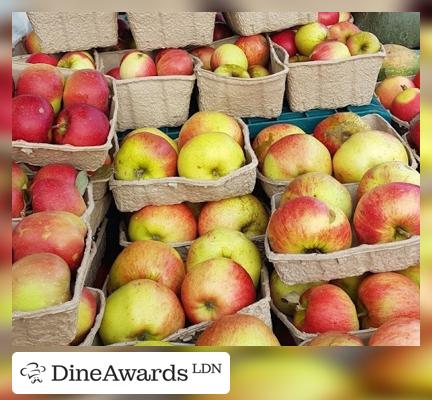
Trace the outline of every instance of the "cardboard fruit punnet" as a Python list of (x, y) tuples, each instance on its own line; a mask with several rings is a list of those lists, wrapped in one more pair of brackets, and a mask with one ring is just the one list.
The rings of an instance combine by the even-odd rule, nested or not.
[(107, 229), (108, 219), (105, 219), (101, 225), (97, 227), (96, 231), (92, 231), (93, 237), (93, 242), (91, 252), (91, 264), (85, 280), (84, 286), (89, 287), (95, 286), (95, 283), (100, 266), (101, 268), (103, 257), (104, 257), (107, 245)]
[(34, 31), (40, 39), (41, 51), (45, 53), (53, 53), (66, 51), (85, 50), (96, 47), (109, 47), (117, 44), (118, 37), (117, 26), (117, 12), (87, 12), (27, 12), (28, 17), (32, 25)]
[[(191, 96), (195, 84), (196, 76), (192, 75), (153, 76), (138, 78), (115, 80), (115, 83), (118, 99), (117, 131), (140, 128), (146, 126), (180, 126), (188, 119)], [(96, 60), (102, 71), (107, 73), (111, 68), (118, 67), (122, 58), (129, 50), (96, 53)]]
[[(270, 39), (265, 37), (270, 45), (270, 75), (257, 78), (239, 78), (218, 76), (214, 72), (203, 69), (200, 59), (195, 68), (195, 72), (197, 76), (198, 93), (198, 105), (200, 111), (221, 111), (236, 117), (254, 117), (273, 118), (279, 116), (282, 110), (285, 88), (286, 76), (288, 72), (288, 68), (280, 60), (281, 54), (275, 54), (281, 50), (271, 45)], [(210, 46), (216, 48), (225, 43), (234, 43), (238, 37), (236, 36), (218, 41), (212, 43)]]
[(162, 48), (176, 48), (191, 45), (206, 45), (212, 42), (214, 25), (216, 12), (127, 12), (128, 18), (137, 49), (144, 50), (152, 50)]
[(118, 180), (113, 176), (109, 183), (118, 210), (122, 212), (133, 212), (138, 210), (147, 205), (161, 205), (181, 203), (187, 201), (196, 203), (210, 201), (239, 196), (252, 193), (255, 185), (256, 177), (257, 159), (252, 149), (249, 138), (249, 132), (247, 127), (242, 120), (238, 119), (238, 122), (242, 128), (244, 139), (244, 149), (246, 161), (246, 165), (217, 180), (202, 180), (190, 179), (182, 177), (170, 177), (159, 179), (150, 179), (131, 181)]
[(111, 204), (112, 198), (111, 193), (107, 193), (103, 198), (94, 202), (94, 208), (92, 212), (89, 217), (89, 223), (93, 232), (96, 233), (98, 228), (100, 227), (108, 211)]
[(318, 12), (225, 12), (224, 15), (227, 22), (233, 31), (242, 36), (247, 36), (265, 32), (270, 32), (277, 31), (293, 27), (299, 25), (303, 25), (312, 22), (317, 21), (318, 16)]
[(94, 342), (96, 336), (101, 324), (103, 318), (105, 307), (105, 295), (100, 289), (90, 288), (88, 289), (96, 296), (97, 300), (97, 313), (95, 321), (93, 326), (84, 339), (78, 346), (92, 346)]
[[(417, 162), (414, 153), (405, 140), (402, 140), (401, 136), (396, 131), (384, 118), (377, 114), (371, 114), (361, 117), (371, 128), (371, 130), (379, 130), (393, 135), (401, 141), (406, 149), (409, 161), (409, 165), (415, 169), (417, 168)], [(257, 178), (267, 195), (271, 198), (277, 193), (282, 193), (291, 181), (292, 180), (275, 180), (266, 177), (257, 169)], [(349, 183), (343, 185), (351, 192), (357, 190), (357, 183)]]
[[(111, 77), (106, 77), (111, 90), (111, 105), (109, 118), (110, 120), (110, 129), (106, 143), (98, 146), (76, 146), (65, 144), (61, 145), (48, 143), (32, 143), (21, 140), (12, 141), (12, 159), (17, 162), (38, 166), (44, 166), (53, 163), (67, 163), (79, 170), (90, 171), (95, 171), (103, 165), (109, 152), (113, 145), (113, 140), (116, 132), (115, 130), (117, 118), (117, 108), (118, 108), (116, 88)], [(12, 63), (12, 72), (14, 81), (16, 81), (21, 73), (29, 66), (27, 64), (17, 63)], [(66, 78), (75, 72), (71, 70), (59, 69)]]

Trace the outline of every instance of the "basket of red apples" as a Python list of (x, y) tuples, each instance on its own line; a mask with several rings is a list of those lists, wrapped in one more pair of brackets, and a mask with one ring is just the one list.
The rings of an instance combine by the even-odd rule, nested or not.
[(188, 117), (191, 97), (196, 78), (194, 72), (194, 59), (185, 50), (170, 48), (152, 52), (145, 52), (137, 50), (128, 50), (98, 53), (95, 58), (102, 67), (104, 73), (116, 79), (116, 88), (118, 96), (119, 108), (117, 120), (117, 129), (121, 131), (129, 129), (134, 129), (144, 126), (178, 126), (184, 123)]
[(76, 71), (60, 70), (53, 66), (44, 64), (14, 64), (12, 69), (14, 81), (15, 96), (12, 100), (12, 157), (15, 161), (38, 166), (42, 166), (52, 163), (65, 163), (83, 171), (94, 171), (104, 164), (112, 145), (115, 130), (117, 111), (117, 101), (115, 89), (111, 78), (107, 78), (100, 72), (93, 69), (85, 69)]
[(31, 12), (27, 12), (28, 17), (32, 25), (34, 34), (30, 40), (38, 42), (41, 52), (46, 53), (51, 53), (64, 52), (89, 49), (96, 47), (106, 47), (116, 45), (118, 40), (117, 17), (117, 12)]
[(177, 143), (157, 128), (143, 128), (130, 132), (123, 140), (114, 158), (114, 175), (110, 181), (110, 186), (118, 209), (123, 212), (131, 212), (136, 211), (147, 205), (158, 205), (177, 204), (187, 201), (195, 203), (218, 200), (252, 193), (255, 184), (257, 160), (250, 144), (247, 126), (240, 120), (220, 112), (198, 112), (186, 121), (180, 130)]
[(208, 46), (194, 49), (190, 52), (202, 61), (196, 68), (198, 91), (198, 106), (201, 111), (218, 110), (237, 117), (258, 117), (271, 118), (279, 116), (282, 111), (286, 77), (288, 70), (279, 59), (278, 55), (266, 36), (260, 34), (246, 37), (233, 37), (215, 42)]

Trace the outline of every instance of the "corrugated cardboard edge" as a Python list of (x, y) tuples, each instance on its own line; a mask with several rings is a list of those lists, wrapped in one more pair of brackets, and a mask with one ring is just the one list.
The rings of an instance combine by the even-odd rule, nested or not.
[[(384, 118), (377, 114), (371, 114), (361, 117), (361, 118), (369, 124), (372, 130), (379, 130), (391, 134), (400, 140), (404, 146), (407, 152), (409, 160), (409, 165), (416, 170), (417, 164), (415, 154), (406, 141), (401, 139), (401, 136), (397, 132)], [(288, 185), (293, 180), (288, 180), (284, 181), (280, 180), (275, 180), (265, 177), (257, 168), (257, 178), (266, 194), (271, 198), (274, 194), (283, 192)], [(343, 184), (349, 191), (353, 190), (353, 185), (357, 184)]]
[(96, 233), (98, 229), (102, 223), (109, 209), (112, 199), (111, 193), (106, 193), (106, 195), (101, 199), (94, 202), (94, 210), (90, 215), (88, 221), (91, 227), (92, 231)]
[(118, 210), (124, 212), (133, 212), (138, 210), (147, 205), (158, 205), (175, 204), (187, 201), (196, 203), (210, 201), (239, 196), (252, 193), (255, 185), (256, 177), (256, 170), (258, 161), (252, 149), (249, 138), (249, 132), (247, 127), (242, 120), (238, 119), (239, 124), (242, 128), (245, 143), (244, 148), (247, 164), (244, 166), (217, 180), (195, 180), (182, 177), (171, 177), (160, 179), (151, 179), (135, 181), (124, 181), (118, 180), (113, 176), (110, 180), (109, 184), (113, 194)]
[(127, 12), (131, 29), (137, 48), (141, 50), (152, 50), (162, 48), (175, 48), (184, 47), (190, 45), (206, 45), (212, 42), (213, 36), (214, 24), (216, 12), (172, 12), (168, 13), (160, 12)]
[(103, 318), (105, 307), (105, 296), (103, 292), (99, 289), (89, 287), (88, 289), (96, 296), (97, 300), (97, 304), (98, 310), (93, 327), (91, 329), (85, 338), (78, 346), (92, 346), (96, 336), (101, 324)]
[(314, 109), (334, 109), (352, 105), (357, 106), (369, 104), (373, 98), (376, 81), (386, 53), (383, 46), (379, 53), (354, 56), (345, 59), (337, 60), (289, 63), (288, 53), (282, 48), (285, 57), (283, 61), (289, 68), (287, 79), (287, 97), (290, 110), (297, 112), (303, 112)]
[(41, 51), (47, 53), (53, 53), (66, 51), (85, 50), (96, 47), (107, 47), (116, 45), (118, 40), (117, 19), (117, 12), (87, 12), (27, 12), (28, 17), (32, 25), (33, 29), (40, 39)]
[(85, 280), (85, 286), (90, 287), (94, 286), (99, 269), (102, 264), (103, 257), (104, 257), (107, 245), (107, 226), (109, 220), (105, 219), (95, 232), (93, 230), (93, 240), (91, 252), (91, 260), (90, 267)]
[[(270, 46), (270, 61), (272, 74), (264, 77), (256, 78), (246, 78), (224, 77), (216, 75), (214, 72), (203, 69), (201, 61), (198, 61), (195, 70), (197, 76), (198, 94), (198, 103), (200, 111), (221, 111), (236, 117), (254, 117), (273, 118), (281, 115), (285, 90), (285, 84), (288, 68), (279, 59), (280, 55), (275, 54), (281, 49), (275, 49), (267, 35), (266, 38)], [(225, 43), (234, 43), (238, 37), (233, 37), (211, 43), (212, 47), (216, 48)]]
[(72, 341), (75, 336), (77, 316), (81, 293), (91, 265), (92, 233), (90, 226), (86, 223), (88, 229), (83, 257), (76, 276), (72, 299), (65, 303), (33, 312), (13, 312), (12, 321), (12, 344), (15, 346), (38, 345), (67, 345)]
[(318, 16), (318, 12), (225, 12), (224, 15), (228, 24), (234, 32), (243, 36), (247, 36), (265, 32), (277, 31), (317, 21)]
[[(41, 143), (30, 143), (22, 140), (12, 141), (12, 159), (16, 161), (38, 166), (43, 166), (54, 162), (59, 163), (67, 163), (73, 166), (79, 170), (93, 171), (101, 167), (104, 163), (109, 152), (113, 145), (112, 143), (116, 132), (118, 105), (116, 87), (112, 78), (106, 77), (111, 90), (110, 129), (106, 144), (98, 146), (81, 146), (64, 145)], [(29, 66), (25, 64), (19, 64), (13, 63), (12, 68), (13, 76), (15, 80), (22, 71)], [(75, 71), (62, 69), (61, 71), (65, 78), (69, 76)]]

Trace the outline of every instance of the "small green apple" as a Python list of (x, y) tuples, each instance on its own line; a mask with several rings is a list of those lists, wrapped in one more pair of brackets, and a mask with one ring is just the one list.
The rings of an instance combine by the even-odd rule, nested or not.
[(214, 70), (214, 73), (219, 76), (229, 77), (246, 78), (250, 78), (248, 71), (247, 71), (241, 67), (234, 64), (223, 64)]

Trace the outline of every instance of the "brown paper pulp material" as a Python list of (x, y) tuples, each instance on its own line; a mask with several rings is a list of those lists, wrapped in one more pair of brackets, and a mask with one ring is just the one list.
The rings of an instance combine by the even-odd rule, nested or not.
[[(109, 152), (113, 145), (112, 143), (116, 133), (115, 128), (117, 121), (117, 111), (118, 107), (116, 87), (113, 83), (114, 79), (106, 77), (111, 90), (110, 129), (106, 144), (96, 146), (75, 146), (66, 144), (62, 145), (47, 143), (32, 143), (21, 140), (12, 141), (12, 159), (19, 162), (37, 166), (44, 166), (53, 163), (67, 163), (79, 170), (90, 171), (94, 171), (103, 165)], [(22, 71), (26, 69), (29, 65), (12, 63), (12, 68), (13, 80), (17, 80)], [(62, 74), (66, 77), (70, 76), (74, 71), (70, 70), (61, 69)]]
[[(361, 117), (371, 128), (371, 130), (379, 130), (391, 134), (400, 140), (403, 144), (407, 152), (410, 166), (415, 169), (418, 167), (415, 152), (410, 147), (404, 139), (403, 141), (401, 137), (397, 132), (384, 118), (377, 114), (370, 114), (365, 116)], [(270, 198), (277, 193), (282, 193), (292, 180), (275, 180), (266, 177), (257, 169), (257, 178), (266, 193)], [(357, 190), (357, 184), (349, 183), (343, 185), (350, 191)]]
[(225, 12), (224, 15), (228, 24), (234, 32), (243, 36), (247, 36), (265, 32), (277, 31), (293, 27), (299, 25), (303, 25), (312, 22), (317, 21), (318, 16), (318, 12)]
[(75, 338), (76, 328), (77, 316), (81, 293), (92, 262), (92, 233), (89, 225), (86, 223), (88, 230), (85, 245), (85, 249), (81, 263), (77, 271), (71, 300), (65, 303), (58, 305), (31, 312), (26, 312), (14, 311), (12, 317), (12, 344), (15, 346), (40, 345), (67, 345)]
[(217, 180), (197, 180), (180, 177), (171, 177), (159, 179), (151, 179), (132, 181), (126, 181), (118, 180), (113, 176), (109, 183), (118, 210), (124, 212), (133, 212), (142, 208), (147, 205), (158, 205), (177, 204), (187, 201), (195, 203), (218, 200), (252, 193), (255, 185), (256, 177), (256, 169), (258, 162), (250, 144), (248, 128), (241, 119), (237, 119), (243, 131), (245, 145), (244, 149), (246, 160), (246, 165)]
[(102, 199), (94, 202), (94, 211), (90, 214), (89, 223), (91, 227), (92, 231), (96, 233), (98, 229), (102, 223), (108, 211), (111, 204), (112, 198), (111, 193), (107, 193)]
[(40, 39), (41, 51), (45, 53), (53, 53), (80, 50), (85, 50), (96, 47), (109, 47), (117, 44), (118, 39), (117, 16), (117, 12), (27, 12), (28, 17), (32, 25), (34, 31)]
[[(129, 129), (135, 129), (147, 126), (180, 126), (188, 119), (191, 96), (195, 84), (196, 75), (153, 76), (138, 78), (114, 80), (118, 97), (117, 131), (123, 131)], [(96, 53), (97, 62), (105, 73), (114, 67), (118, 67), (124, 54), (131, 50)]]
[[(257, 78), (239, 78), (218, 76), (214, 72), (206, 70), (202, 68), (202, 63), (199, 59), (195, 69), (197, 77), (197, 83), (199, 92), (198, 97), (198, 103), (200, 111), (221, 111), (236, 117), (254, 117), (273, 118), (281, 115), (285, 90), (285, 84), (288, 68), (279, 59), (280, 55), (276, 54), (281, 49), (276, 49), (271, 44), (270, 38), (265, 37), (270, 45), (270, 75)], [(212, 43), (211, 46), (215, 48), (225, 43), (234, 43), (238, 37), (233, 37)]]
[[(288, 53), (281, 48), (284, 57), (283, 61), (289, 68), (287, 80), (287, 97), (290, 110), (297, 112), (303, 112), (314, 109), (336, 109), (351, 105), (357, 106), (369, 104), (373, 98), (376, 82), (385, 54), (384, 46), (379, 53), (354, 56), (339, 60), (316, 61), (289, 63)], [(281, 46), (274, 44), (275, 48)]]
[(216, 12), (127, 12), (128, 18), (137, 49), (144, 50), (152, 50), (162, 48), (175, 48), (184, 47), (190, 45), (206, 45), (212, 42)]
[(77, 346), (92, 346), (96, 336), (101, 324), (103, 318), (105, 307), (105, 298), (104, 294), (101, 290), (89, 287), (89, 290), (96, 296), (97, 300), (97, 313), (95, 321), (93, 326), (82, 342)]
[(99, 269), (101, 267), (103, 258), (104, 257), (107, 245), (107, 232), (106, 230), (108, 222), (108, 219), (105, 219), (100, 226), (99, 225), (95, 231), (93, 231), (93, 243), (91, 253), (91, 262), (89, 270), (85, 280), (85, 286), (90, 287), (94, 286)]
[(94, 175), (89, 177), (90, 180), (93, 185), (93, 197), (94, 201), (97, 201), (102, 199), (108, 191), (109, 189), (109, 181), (113, 173), (113, 171), (112, 166), (111, 168), (107, 170), (102, 174), (101, 175), (97, 174)]

